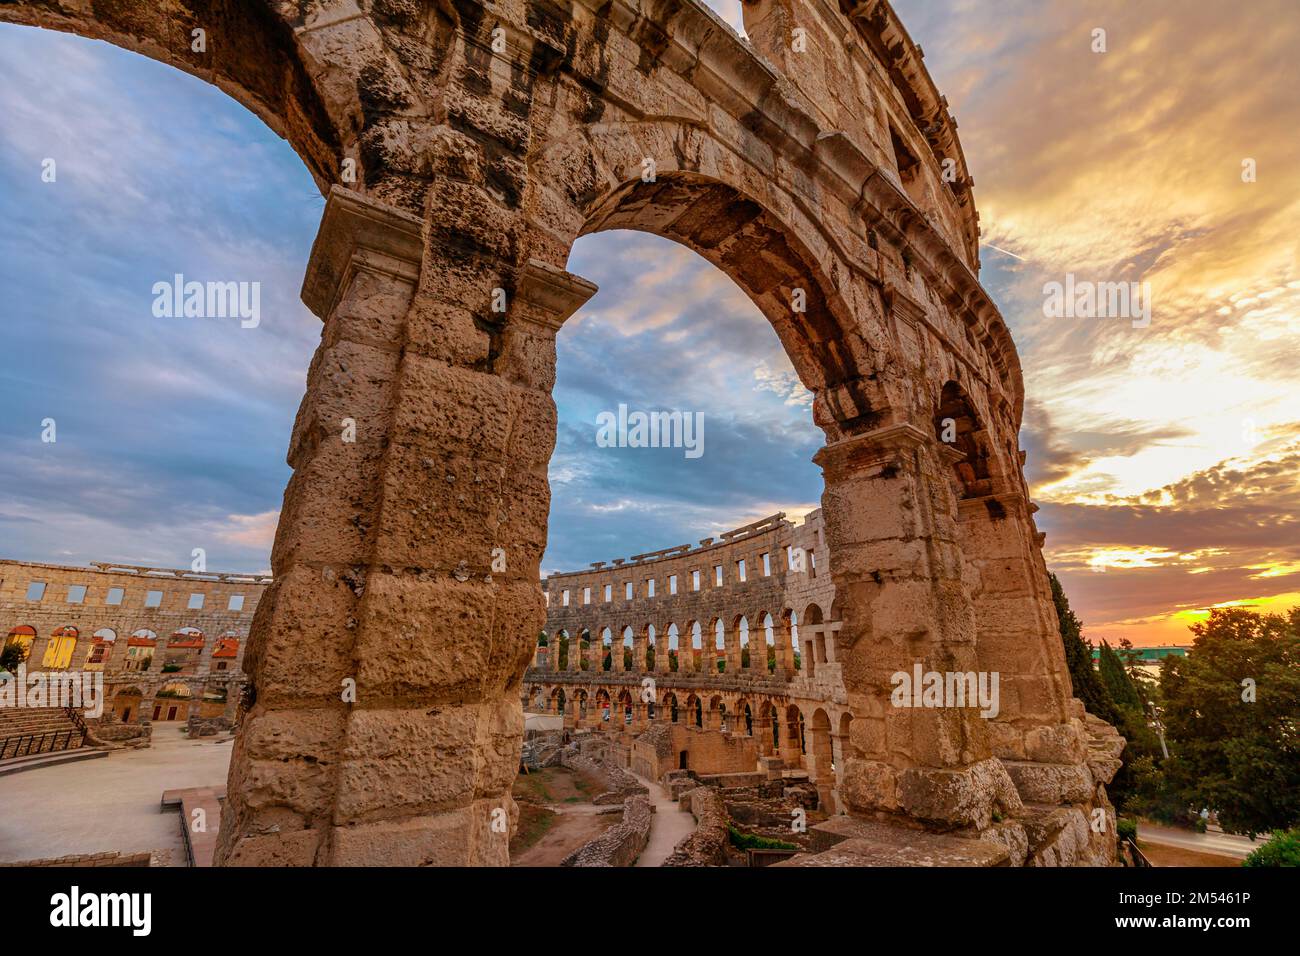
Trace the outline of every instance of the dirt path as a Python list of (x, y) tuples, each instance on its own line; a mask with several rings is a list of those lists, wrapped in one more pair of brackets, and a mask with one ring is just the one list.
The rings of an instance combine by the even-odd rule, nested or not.
[(559, 817), (537, 843), (525, 850), (510, 862), (512, 866), (525, 867), (541, 867), (558, 866), (567, 855), (597, 836), (620, 819), (619, 813), (599, 814), (606, 807), (599, 807), (589, 804), (566, 806), (549, 806)]
[(651, 818), (651, 826), (648, 843), (636, 862), (636, 867), (659, 867), (669, 857), (678, 843), (694, 831), (696, 824), (693, 814), (680, 809), (676, 801), (672, 800), (665, 788), (654, 782), (639, 776), (636, 778), (647, 786), (654, 811)]
[[(602, 789), (600, 781), (561, 767), (555, 767), (518, 777), (514, 786), (514, 794), (521, 806), (521, 828), (543, 826), (546, 830), (531, 845), (522, 849), (512, 848), (511, 866), (536, 867), (558, 866), (565, 857), (619, 821), (618, 812), (601, 814), (602, 809), (589, 802)], [(523, 814), (529, 819), (526, 825)]]

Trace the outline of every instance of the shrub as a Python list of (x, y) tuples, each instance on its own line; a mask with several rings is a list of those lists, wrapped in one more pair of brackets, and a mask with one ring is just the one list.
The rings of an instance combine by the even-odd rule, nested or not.
[(1263, 845), (1251, 852), (1242, 865), (1248, 867), (1300, 867), (1300, 828), (1293, 829), (1276, 833)]
[(1131, 819), (1126, 819), (1122, 818), (1117, 821), (1117, 829), (1118, 835), (1121, 840), (1126, 839), (1136, 841), (1137, 837), (1138, 827), (1137, 822)]

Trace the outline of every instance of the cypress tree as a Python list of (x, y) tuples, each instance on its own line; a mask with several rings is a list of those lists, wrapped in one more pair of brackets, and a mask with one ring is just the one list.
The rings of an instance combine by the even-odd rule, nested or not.
[(1111, 699), (1121, 708), (1130, 708), (1140, 715), (1143, 711), (1143, 700), (1119, 656), (1106, 642), (1102, 641), (1100, 650), (1099, 673)]
[(1093, 666), (1091, 647), (1081, 636), (1082, 624), (1072, 610), (1056, 575), (1049, 572), (1049, 577), (1054, 604), (1058, 615), (1059, 629), (1075, 696), (1081, 700), (1090, 713), (1112, 724), (1118, 721), (1118, 712), (1110, 695)]

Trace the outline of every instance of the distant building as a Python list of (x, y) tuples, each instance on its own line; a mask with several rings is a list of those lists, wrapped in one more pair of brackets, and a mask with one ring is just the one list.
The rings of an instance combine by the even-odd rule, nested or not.
[[(1122, 658), (1127, 657), (1134, 659), (1138, 666), (1154, 669), (1158, 669), (1164, 659), (1171, 656), (1186, 657), (1190, 650), (1190, 646), (1178, 645), (1161, 645), (1163, 646), (1137, 647), (1128, 649), (1120, 648), (1115, 648), (1116, 653)], [(1092, 659), (1095, 667), (1099, 659), (1100, 648), (1092, 648)]]

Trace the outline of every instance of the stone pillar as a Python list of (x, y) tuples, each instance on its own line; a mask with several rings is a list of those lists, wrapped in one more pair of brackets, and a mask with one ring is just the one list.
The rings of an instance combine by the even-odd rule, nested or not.
[(762, 710), (754, 712), (753, 735), (760, 755), (766, 756), (772, 752), (771, 731), (771, 718), (763, 715)]
[(777, 675), (789, 680), (795, 675), (792, 630), (787, 620), (782, 620), (775, 630), (776, 649)]
[(742, 670), (741, 665), (742, 659), (739, 628), (735, 626), (727, 627), (724, 622), (724, 639), (726, 662), (726, 673), (730, 675), (738, 674)]
[(634, 632), (632, 650), (632, 673), (643, 673), (647, 670), (646, 665), (646, 653), (648, 645), (648, 635), (646, 631)]
[(806, 761), (811, 782), (815, 785), (818, 791), (821, 809), (829, 813), (835, 813), (833, 793), (836, 781), (832, 768), (833, 759), (831, 738), (829, 728), (823, 729), (816, 728), (814, 719), (814, 726), (805, 728), (807, 750)]
[(654, 671), (658, 673), (670, 673), (669, 653), (670, 635), (666, 632), (656, 631)]
[[(510, 795), (522, 737), (522, 708), (513, 690), (546, 614), (538, 577), (549, 499), (546, 471), (554, 436), (554, 334), (560, 323), (595, 291), (589, 283), (536, 262), (521, 264), (467, 251), (453, 228), (425, 226), (413, 216), (335, 186), (313, 249), (302, 298), (325, 323), (289, 448), (290, 478), (272, 556), (274, 581), (257, 607), (246, 662), (257, 695), (234, 748), (216, 863), (231, 865), (505, 865), (506, 839), (491, 829), (493, 810), (515, 811)], [(506, 291), (507, 317), (493, 314), (494, 289)], [(474, 633), (480, 654), (458, 653), (467, 633)]]
[(838, 602), (844, 607), (840, 655), (848, 701), (854, 715), (850, 733), (857, 756), (846, 760), (843, 798), (853, 811), (898, 813), (934, 825), (988, 827), (994, 810), (1017, 811), (1021, 804), (1004, 767), (992, 756), (986, 724), (975, 707), (903, 707), (892, 703), (893, 673), (966, 671), (977, 671), (975, 612), (963, 580), (952, 490), (935, 451), (937, 440), (909, 423), (894, 423), (829, 444), (814, 459), (824, 471), (823, 512)]
[(776, 718), (779, 722), (779, 754), (787, 768), (798, 768), (803, 766), (803, 755), (797, 722), (792, 720), (787, 709), (777, 713)]
[(568, 639), (567, 655), (566, 660), (566, 671), (571, 672), (576, 672), (580, 670), (581, 658), (581, 638), (570, 635)]
[[(988, 722), (993, 753), (1002, 758), (1025, 799), (1035, 802), (1066, 802), (1092, 790), (1092, 780), (1087, 770), (1088, 742), (1082, 722), (1071, 715), (1072, 690), (1038, 534), (1031, 515), (1034, 508), (1022, 494), (1014, 492), (960, 500), (958, 507), (958, 526), (976, 613), (977, 655), (981, 671), (999, 675), (999, 713)], [(1026, 762), (1050, 767), (1022, 765)]]
[(224, 720), (228, 721), (232, 728), (236, 723), (243, 686), (232, 680), (225, 681), (226, 699), (222, 716)]
[(837, 663), (839, 659), (838, 652), (839, 632), (842, 626), (842, 622), (828, 622), (823, 624), (823, 644), (826, 655), (826, 664)]

